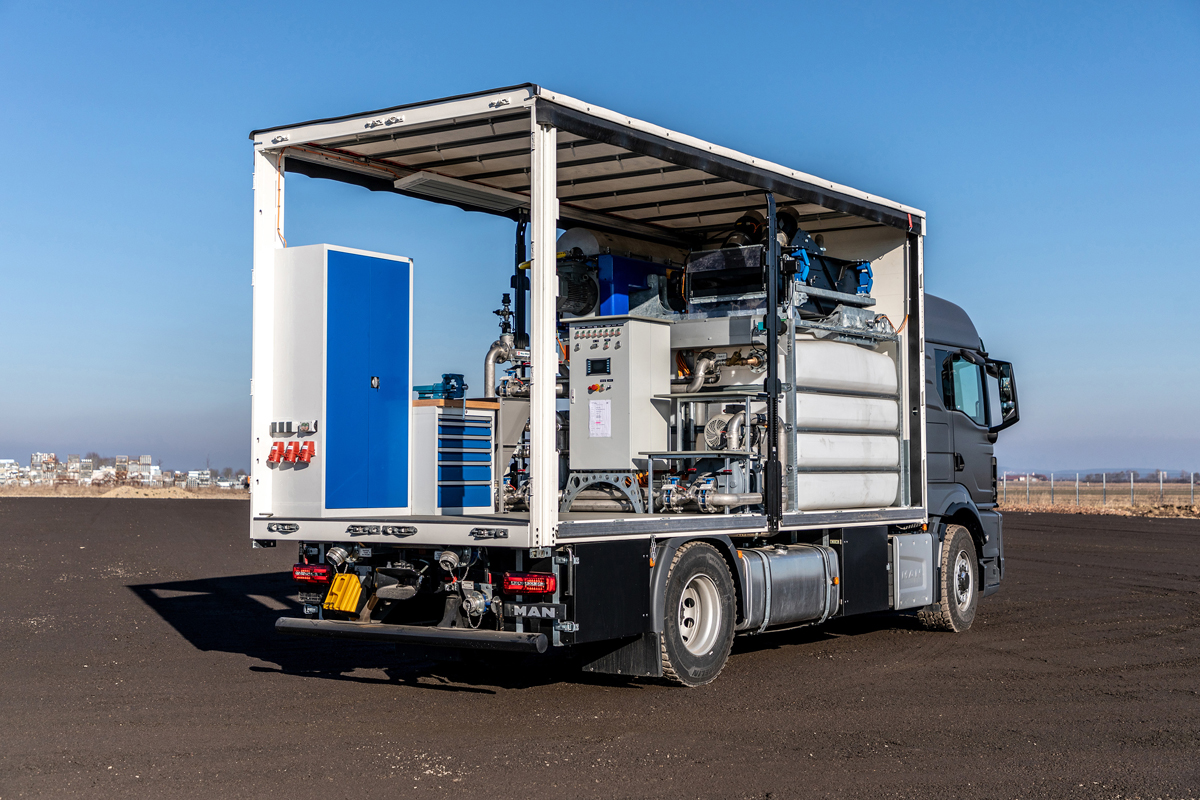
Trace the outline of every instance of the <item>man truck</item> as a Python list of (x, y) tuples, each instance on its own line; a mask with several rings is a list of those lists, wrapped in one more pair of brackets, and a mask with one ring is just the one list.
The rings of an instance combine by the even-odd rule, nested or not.
[[(1013, 366), (989, 357), (970, 318), (956, 305), (923, 293), (923, 211), (527, 84), (254, 131), (252, 545), (292, 547), (303, 615), (278, 619), (279, 633), (440, 647), (537, 653), (571, 647), (586, 670), (704, 685), (720, 674), (736, 637), (882, 611), (912, 609), (932, 628), (958, 632), (970, 628), (980, 599), (998, 590), (1005, 566), (992, 443), (1019, 418)], [(511, 219), (517, 232), (494, 340), (463, 356), (483, 365), (483, 390), (469, 395), (460, 363), (436, 365), (441, 382), (413, 386), (413, 260), (331, 244), (288, 247), (284, 232), (286, 175), (339, 181)], [(459, 281), (447, 274), (421, 302), (439, 304), (451, 326), (465, 295)]]

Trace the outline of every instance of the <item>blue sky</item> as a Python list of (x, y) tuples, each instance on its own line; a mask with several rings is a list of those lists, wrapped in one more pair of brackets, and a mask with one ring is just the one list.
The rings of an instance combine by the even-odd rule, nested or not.
[[(1200, 3), (1137, 4), (639, 3), (329, 4), (0, 4), (0, 266), (0, 456), (26, 460), (31, 451), (153, 454), (171, 468), (249, 466), (251, 129), (528, 81), (927, 210), (926, 288), (967, 308), (993, 355), (1016, 362), (1024, 417), (997, 445), (1002, 468), (1043, 470), (1131, 466), (1200, 469), (1200, 355), (1196, 335), (1200, 237)], [(418, 382), (431, 382), (444, 371), (464, 371), (476, 388), (511, 263), (511, 224), (502, 220), (295, 176), (289, 178), (287, 235), (291, 245), (325, 241), (416, 258)]]

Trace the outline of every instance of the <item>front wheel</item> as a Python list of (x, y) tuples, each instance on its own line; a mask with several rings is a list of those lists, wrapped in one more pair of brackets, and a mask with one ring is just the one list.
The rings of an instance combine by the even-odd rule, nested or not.
[(969, 531), (961, 525), (947, 525), (942, 549), (940, 601), (919, 612), (919, 618), (928, 628), (955, 632), (961, 632), (970, 628), (976, 612), (979, 597), (978, 564), (974, 543)]
[(690, 687), (705, 685), (716, 679), (727, 661), (733, 643), (736, 611), (735, 587), (726, 562), (715, 548), (702, 542), (691, 542), (680, 547), (675, 553), (666, 582), (665, 618), (661, 642), (664, 677)]

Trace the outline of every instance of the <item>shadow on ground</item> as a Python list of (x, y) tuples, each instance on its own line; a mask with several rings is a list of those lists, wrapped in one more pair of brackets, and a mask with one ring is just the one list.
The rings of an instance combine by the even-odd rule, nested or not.
[[(134, 585), (127, 587), (198, 650), (241, 654), (275, 666), (250, 666), (251, 671), (294, 675), (360, 683), (411, 685), (426, 689), (490, 693), (497, 689), (528, 688), (565, 681), (626, 686), (630, 681), (580, 672), (574, 655), (555, 651), (539, 657), (502, 653), (481, 653), (433, 648), (406, 647), (349, 640), (288, 636), (275, 632), (275, 621), (282, 616), (300, 616), (301, 611), (291, 573), (265, 573), (249, 575)], [(357, 674), (381, 669), (387, 677)]]
[[(300, 616), (295, 584), (288, 573), (258, 574), (128, 586), (135, 594), (198, 650), (241, 654), (275, 666), (250, 666), (251, 671), (293, 675), (352, 682), (419, 686), (424, 689), (490, 693), (497, 689), (530, 688), (564, 681), (635, 688), (646, 680), (581, 672), (578, 653), (555, 650), (541, 656), (489, 653), (371, 643), (327, 638), (296, 637), (276, 633), (274, 626), (280, 616)], [(878, 614), (831, 622), (821, 627), (810, 626), (735, 639), (733, 655), (815, 644), (838, 637), (861, 635), (887, 629), (920, 627), (915, 618), (906, 615)], [(387, 677), (358, 673), (381, 670)]]

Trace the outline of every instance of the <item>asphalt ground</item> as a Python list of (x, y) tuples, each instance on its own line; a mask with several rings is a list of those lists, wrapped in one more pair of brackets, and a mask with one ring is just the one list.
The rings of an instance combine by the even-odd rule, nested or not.
[(922, 631), (912, 616), (886, 615), (740, 640), (721, 679), (700, 690), (580, 673), (566, 664), (510, 658), (473, 662), (408, 656), (387, 646), (276, 636), (275, 617), (295, 610), (291, 548), (250, 550), (245, 502), (0, 498), (0, 797), (238, 797), (739, 798), (847, 797), (980, 798), (1191, 798), (1200, 794), (1200, 521), (1015, 514), (1005, 518), (1007, 570), (1001, 592), (982, 603), (972, 631), (958, 635)]

